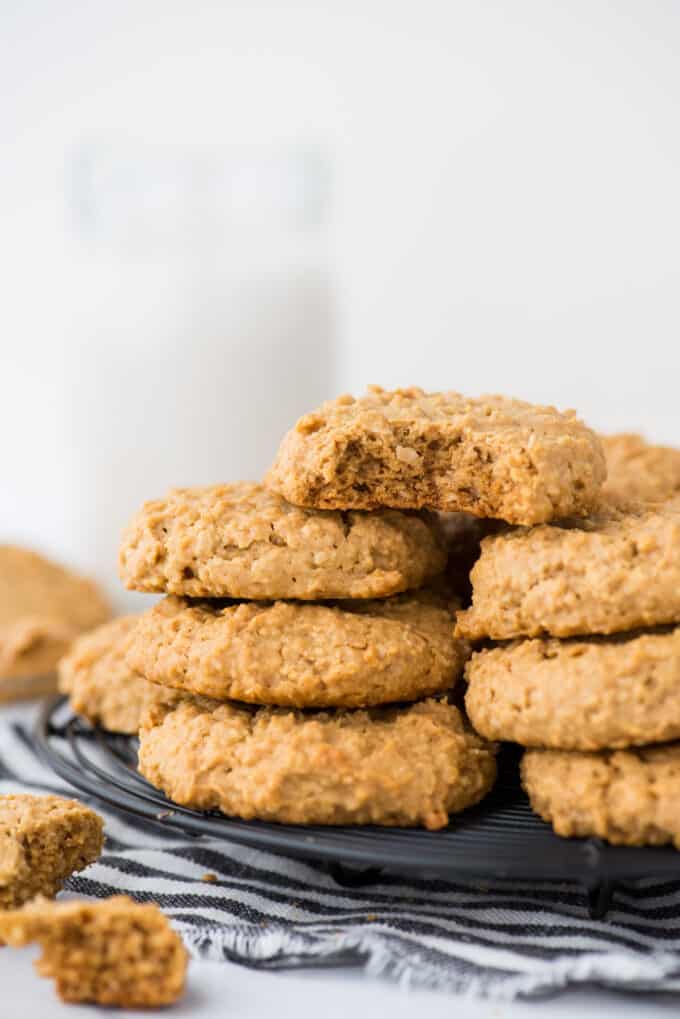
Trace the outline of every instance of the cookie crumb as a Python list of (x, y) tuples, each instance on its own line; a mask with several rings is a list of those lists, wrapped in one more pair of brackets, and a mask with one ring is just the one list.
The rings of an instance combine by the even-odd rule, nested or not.
[(50, 897), (56, 895), (65, 880), (97, 859), (103, 847), (103, 822), (99, 815), (79, 802), (57, 796), (37, 796), (28, 794), (0, 795), (0, 909), (15, 909), (39, 894)]
[(0, 936), (8, 945), (20, 947), (37, 941), (44, 951), (35, 965), (39, 975), (55, 979), (58, 995), (66, 1002), (85, 1002), (125, 1008), (148, 1008), (171, 1004), (183, 994), (188, 957), (180, 938), (156, 904), (138, 904), (124, 895), (94, 902), (50, 902), (40, 896), (21, 909), (0, 914)]

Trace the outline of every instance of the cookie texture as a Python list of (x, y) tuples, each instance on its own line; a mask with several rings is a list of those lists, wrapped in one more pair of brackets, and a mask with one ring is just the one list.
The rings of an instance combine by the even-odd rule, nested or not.
[(465, 705), (474, 728), (486, 738), (516, 742), (528, 747), (587, 750), (641, 746), (680, 738), (680, 627), (671, 631), (582, 640), (532, 639), (475, 653), (466, 668), (468, 684)]
[[(30, 679), (51, 673), (75, 636), (108, 618), (110, 611), (107, 601), (94, 583), (28, 549), (6, 545), (0, 547), (0, 701), (32, 692), (30, 682), (24, 686), (16, 681), (24, 677)], [(38, 692), (54, 688), (54, 683), (47, 682), (40, 685)], [(2, 684), (4, 679), (15, 681)]]
[(248, 602), (225, 605), (214, 601), (196, 603), (170, 596), (141, 616), (129, 639), (127, 666), (151, 682), (220, 700), (234, 699), (251, 703), (298, 707), (365, 706), (413, 699), (448, 690), (460, 675), (469, 652), (468, 644), (453, 637), (454, 618), (449, 602), (433, 591), (426, 590), (377, 601), (360, 601), (329, 605), (288, 602)]
[(532, 524), (587, 511), (595, 502), (605, 476), (604, 455), (598, 437), (572, 414), (494, 395), (471, 399), (454, 392), (428, 393), (416, 388), (386, 391), (374, 386), (359, 400), (345, 395), (302, 417), (284, 439), (265, 483), (294, 504), (329, 509), (341, 508), (372, 509), (382, 506), (417, 509), (427, 507), (450, 512), (463, 511), (481, 517), (495, 517), (517, 524)]
[(132, 521), (123, 538), (120, 554), (120, 575), (127, 588), (195, 597), (220, 597), (266, 599), (290, 598), (304, 600), (383, 597), (419, 586), (445, 568), (446, 553), (434, 516), (385, 510), (375, 514), (308, 511), (295, 507), (259, 484), (245, 482), (207, 488), (174, 490), (164, 499), (147, 503)]
[(600, 436), (605, 452), (607, 467), (607, 478), (604, 488), (604, 494), (616, 501), (662, 501), (680, 492), (680, 449), (648, 443), (638, 434), (621, 433), (609, 436)]
[(594, 752), (573, 752), (553, 750), (527, 750), (521, 762), (521, 777), (534, 811), (551, 824), (558, 835), (569, 837), (598, 837), (615, 844), (634, 845), (657, 845), (672, 843), (680, 849), (680, 814), (677, 809), (680, 798), (680, 744), (669, 744), (664, 746), (636, 749)]
[(174, 708), (151, 708), (140, 729), (139, 772), (175, 802), (203, 810), (215, 809), (237, 817), (295, 824), (417, 826), (436, 829), (446, 826), (448, 815), (480, 801), (495, 779), (494, 747), (481, 740), (466, 726), (459, 711), (448, 703), (430, 699), (408, 707), (350, 711), (303, 713), (270, 708), (253, 709), (202, 699), (186, 701)]
[(183, 995), (188, 957), (181, 940), (156, 904), (138, 904), (125, 895), (92, 902), (52, 902), (39, 898), (20, 909), (0, 915), (0, 936), (8, 945), (19, 947), (38, 941), (44, 951), (35, 965), (39, 975), (55, 980), (57, 992), (63, 1001), (74, 1003), (84, 1002), (124, 1008), (149, 1008), (172, 1004)]
[(680, 622), (680, 496), (661, 504), (620, 510), (610, 505), (588, 519), (559, 526), (545, 525), (527, 530), (518, 530), (483, 539), (481, 555), (472, 571), (473, 605), (457, 615), (457, 633), (474, 641), (487, 637), (500, 640), (526, 636), (552, 635), (562, 637), (583, 634), (607, 634), (640, 628)]
[(68, 694), (72, 710), (94, 724), (101, 725), (109, 731), (130, 734), (137, 734), (142, 714), (154, 702), (176, 703), (181, 695), (143, 679), (128, 666), (125, 658), (138, 617), (126, 616), (111, 621), (76, 639), (69, 652), (58, 664), (59, 691)]
[(0, 795), (0, 911), (17, 907), (39, 894), (51, 897), (58, 892), (65, 880), (97, 859), (103, 846), (103, 823), (99, 815), (79, 802), (56, 796), (35, 796), (27, 794)]

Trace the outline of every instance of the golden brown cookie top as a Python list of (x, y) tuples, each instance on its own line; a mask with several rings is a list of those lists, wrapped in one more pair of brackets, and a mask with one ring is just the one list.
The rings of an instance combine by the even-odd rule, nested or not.
[(0, 910), (17, 906), (38, 894), (53, 896), (72, 873), (82, 869), (98, 857), (103, 845), (103, 824), (101, 818), (93, 811), (79, 802), (56, 796), (37, 796), (26, 794), (0, 795)]
[(110, 614), (109, 605), (98, 587), (93, 582), (26, 548), (6, 545), (0, 547), (0, 676), (12, 676), (51, 671), (71, 640), (79, 633), (105, 620)]
[(491, 788), (495, 775), (494, 749), (471, 731), (456, 708), (442, 701), (426, 700), (410, 706), (348, 711), (304, 712), (264, 707), (255, 709), (198, 698), (184, 701), (175, 708), (157, 707), (150, 709), (140, 729), (140, 772), (174, 801), (200, 809), (218, 809), (229, 815), (295, 824), (366, 824), (422, 826), (433, 829), (446, 825), (448, 814), (475, 803)]
[(511, 531), (483, 539), (481, 554), (471, 573), (473, 592), (472, 607), (458, 614), (457, 627), (459, 634), (473, 641), (487, 637), (500, 640), (526, 636), (559, 636), (620, 632), (632, 629), (680, 622), (680, 496), (660, 504), (621, 508), (605, 505), (598, 513), (584, 520)]
[(622, 433), (600, 437), (605, 451), (607, 466), (607, 480), (604, 487), (604, 493), (613, 500), (628, 501), (662, 501), (680, 492), (680, 448), (650, 444), (638, 434)]
[(125, 616), (113, 620), (77, 638), (66, 656), (58, 663), (59, 691), (68, 694), (72, 710), (95, 724), (99, 724), (110, 731), (131, 734), (137, 734), (142, 713), (154, 701), (174, 703), (180, 696), (172, 691), (148, 682), (132, 670), (126, 661), (133, 631), (138, 621), (139, 616)]
[(414, 699), (449, 690), (461, 674), (469, 649), (467, 643), (454, 637), (452, 605), (435, 592), (421, 591), (380, 600), (319, 604), (292, 602), (193, 602), (170, 596), (141, 616), (128, 644), (127, 661), (129, 668), (153, 683), (218, 699), (297, 707), (359, 707)]
[(37, 941), (44, 952), (36, 965), (40, 975), (55, 979), (59, 996), (66, 1002), (86, 1002), (125, 1008), (150, 1008), (171, 1004), (183, 994), (188, 957), (180, 938), (156, 904), (139, 904), (126, 896), (116, 896), (94, 902), (52, 902), (38, 898), (21, 909), (0, 914), (0, 939), (12, 946), (20, 947)]
[(265, 599), (289, 598), (306, 600), (381, 597), (419, 586), (444, 569), (447, 554), (434, 516), (386, 510), (375, 514), (328, 512), (299, 509), (257, 483), (242, 482), (214, 487), (172, 490), (166, 498), (146, 503), (124, 533), (120, 554), (120, 575), (128, 588), (196, 597), (223, 597)]
[(617, 637), (560, 640), (550, 638), (519, 641), (478, 651), (466, 665), (468, 685), (465, 704), (473, 726), (485, 738), (516, 742), (525, 746), (580, 750), (637, 746), (680, 738), (680, 626), (668, 631), (628, 634)]
[(269, 487), (302, 507), (371, 509), (386, 506), (468, 512), (481, 517), (496, 517), (517, 524), (538, 523), (569, 514), (586, 512), (596, 501), (605, 476), (604, 455), (597, 436), (577, 419), (575, 414), (494, 395), (471, 399), (454, 392), (428, 393), (416, 388), (387, 391), (375, 386), (359, 400), (345, 395), (302, 417), (284, 439), (266, 481)]

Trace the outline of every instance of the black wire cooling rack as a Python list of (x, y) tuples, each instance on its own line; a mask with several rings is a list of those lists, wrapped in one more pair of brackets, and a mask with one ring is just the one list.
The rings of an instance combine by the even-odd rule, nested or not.
[(675, 849), (612, 847), (597, 839), (561, 839), (532, 812), (518, 780), (518, 749), (506, 746), (499, 757), (499, 778), (493, 791), (481, 804), (453, 817), (447, 828), (436, 832), (368, 826), (356, 827), (307, 827), (235, 820), (215, 812), (199, 812), (173, 804), (136, 772), (137, 740), (91, 726), (70, 712), (63, 696), (47, 701), (36, 722), (34, 737), (38, 751), (51, 768), (72, 786), (116, 810), (171, 831), (195, 837), (221, 838), (294, 857), (320, 860), (338, 883), (356, 887), (373, 883), (381, 872), (464, 880), (505, 879), (576, 881), (587, 887), (592, 917), (602, 917), (608, 909), (614, 885), (642, 878), (680, 878), (680, 854)]

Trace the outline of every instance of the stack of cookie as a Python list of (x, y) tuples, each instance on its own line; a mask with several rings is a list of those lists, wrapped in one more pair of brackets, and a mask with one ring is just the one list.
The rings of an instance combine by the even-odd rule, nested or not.
[[(126, 587), (166, 596), (138, 619), (123, 621), (112, 647), (111, 633), (80, 643), (63, 672), (63, 683), (91, 718), (140, 727), (140, 771), (178, 803), (244, 817), (298, 823), (372, 823), (442, 827), (451, 813), (479, 800), (494, 782), (494, 746), (473, 733), (448, 696), (470, 652), (466, 638), (454, 634), (456, 604), (441, 580), (447, 553), (441, 537), (441, 518), (451, 533), (460, 589), (467, 580), (467, 533), (477, 545), (484, 529), (499, 530), (498, 521), (527, 526), (593, 510), (605, 476), (603, 448), (595, 435), (572, 414), (498, 397), (469, 400), (455, 393), (427, 394), (415, 389), (386, 392), (376, 387), (360, 400), (342, 396), (301, 419), (284, 440), (264, 485), (247, 483), (174, 491), (166, 499), (146, 504), (126, 531), (119, 566)], [(128, 713), (90, 679), (105, 656), (126, 685)], [(470, 528), (470, 517), (470, 513), (484, 522)]]
[(486, 539), (472, 573), (473, 605), (458, 617), (457, 632), (473, 641), (490, 639), (504, 643), (478, 651), (467, 665), (467, 711), (477, 731), (488, 738), (514, 741), (528, 748), (522, 763), (523, 780), (535, 810), (564, 835), (593, 835), (626, 844), (680, 843), (680, 817), (676, 806), (680, 788), (680, 742), (651, 747), (680, 737), (680, 451), (647, 446), (638, 436), (616, 436), (604, 440), (610, 474), (600, 509), (584, 520), (512, 531)]
[(181, 701), (159, 698), (146, 713), (140, 729), (140, 771), (178, 803), (244, 817), (299, 823), (359, 823), (445, 825), (449, 814), (479, 800), (492, 783), (495, 771), (493, 751), (465, 725), (458, 708), (435, 696), (448, 693), (462, 673), (469, 645), (453, 635), (455, 605), (441, 583), (433, 584), (445, 567), (446, 553), (434, 516), (388, 509), (371, 512), (327, 511), (296, 507), (258, 483), (240, 483), (209, 488), (175, 490), (165, 499), (146, 504), (129, 526), (121, 546), (120, 573), (128, 587), (167, 596), (139, 618), (126, 634), (125, 662), (135, 675)]

